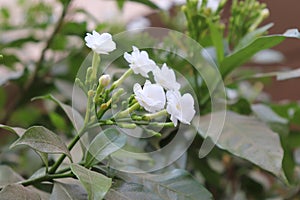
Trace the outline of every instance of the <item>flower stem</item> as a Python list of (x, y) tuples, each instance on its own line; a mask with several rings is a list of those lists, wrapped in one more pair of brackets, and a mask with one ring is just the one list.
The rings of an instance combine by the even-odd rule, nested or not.
[(113, 83), (111, 88), (110, 91), (114, 90), (114, 89), (123, 83), (125, 79), (133, 73), (133, 71), (131, 68), (129, 69), (117, 80)]
[(149, 120), (149, 121), (156, 118), (163, 116), (167, 116), (168, 114), (166, 109), (162, 110), (158, 112), (149, 114), (145, 114), (142, 118), (145, 120)]
[(74, 177), (74, 176), (70, 171), (70, 173), (54, 174), (47, 174), (43, 176), (32, 179), (30, 179), (23, 181), (22, 181), (18, 183), (24, 185), (22, 186), (27, 186), (31, 185), (45, 181), (52, 181), (50, 180), (64, 178)]
[(132, 105), (132, 106), (121, 112), (117, 114), (115, 118), (120, 118), (125, 117), (131, 113), (135, 110), (137, 110), (140, 106), (138, 102), (136, 102), (136, 103)]
[(100, 61), (100, 55), (95, 52), (93, 52), (92, 68), (92, 72), (91, 81), (92, 83), (96, 83), (97, 80), (98, 68)]
[(94, 91), (90, 90), (89, 92), (88, 90), (88, 99), (86, 111), (84, 123), (85, 126), (88, 124), (91, 116), (90, 117), (91, 113), (92, 105), (93, 103)]

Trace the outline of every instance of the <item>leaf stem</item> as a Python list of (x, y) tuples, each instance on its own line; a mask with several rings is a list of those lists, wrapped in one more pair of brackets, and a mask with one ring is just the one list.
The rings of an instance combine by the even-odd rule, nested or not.
[(137, 102), (125, 110), (116, 114), (115, 118), (121, 118), (126, 116), (133, 112), (133, 111), (138, 109), (140, 106), (138, 102)]
[(133, 71), (131, 68), (129, 69), (117, 80), (113, 83), (111, 88), (110, 91), (112, 91), (117, 87), (124, 82), (125, 79), (133, 73)]
[(19, 184), (22, 184), (24, 186), (34, 185), (34, 184), (46, 181), (53, 181), (51, 180), (56, 179), (65, 178), (74, 177), (74, 176), (70, 171), (70, 173), (54, 174), (47, 174), (43, 176), (32, 179), (30, 179), (23, 181), (19, 182)]
[(163, 116), (167, 116), (168, 114), (166, 109), (162, 110), (158, 112), (149, 114), (145, 114), (142, 118), (146, 120), (150, 120)]

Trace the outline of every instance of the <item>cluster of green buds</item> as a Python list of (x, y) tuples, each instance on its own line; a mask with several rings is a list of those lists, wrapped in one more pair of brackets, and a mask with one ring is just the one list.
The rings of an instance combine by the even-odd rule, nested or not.
[(201, 44), (205, 44), (205, 41), (209, 35), (210, 34), (209, 29), (209, 23), (214, 23), (220, 29), (224, 29), (225, 25), (222, 23), (220, 19), (221, 13), (227, 1), (228, 0), (187, 0), (186, 5), (182, 6), (182, 11), (184, 12), (187, 19), (187, 26), (190, 36)]
[(247, 0), (241, 1), (237, 0), (233, 0), (233, 2), (231, 8), (231, 16), (229, 20), (229, 43), (233, 46), (235, 46), (240, 40), (242, 38), (248, 33), (254, 31), (262, 22), (265, 19), (269, 16), (269, 11), (266, 7), (266, 3), (260, 3), (259, 1), (255, 0)]

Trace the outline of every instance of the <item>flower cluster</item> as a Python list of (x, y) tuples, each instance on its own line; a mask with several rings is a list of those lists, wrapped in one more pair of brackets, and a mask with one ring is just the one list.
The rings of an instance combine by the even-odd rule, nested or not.
[[(133, 46), (133, 50), (131, 54), (127, 53), (124, 53), (124, 58), (129, 64), (130, 69), (118, 80), (112, 84), (112, 90), (120, 84), (126, 77), (132, 73), (139, 74), (147, 79), (142, 87), (139, 83), (134, 84), (133, 91), (138, 104), (144, 108), (147, 111), (154, 114), (155, 112), (162, 113), (166, 113), (170, 114), (170, 119), (176, 127), (179, 121), (185, 124), (189, 124), (195, 115), (194, 102), (192, 95), (188, 93), (181, 95), (180, 90), (181, 85), (176, 80), (175, 72), (164, 63), (161, 68), (151, 59), (146, 51), (140, 51), (137, 47)], [(116, 45), (109, 33), (100, 34), (93, 30), (92, 34), (88, 33), (86, 37), (85, 36), (86, 45), (90, 48), (97, 54), (107, 54), (116, 49)], [(110, 79), (109, 75), (103, 75), (99, 80), (99, 84), (94, 102), (98, 102), (97, 97), (104, 87), (108, 86)], [(151, 83), (148, 73), (152, 73), (155, 83)], [(110, 106), (106, 104), (101, 107), (106, 108)]]
[(147, 111), (151, 113), (157, 112), (162, 110), (166, 107), (166, 111), (170, 114), (170, 118), (176, 127), (178, 122), (179, 121), (189, 125), (195, 114), (194, 104), (194, 100), (191, 94), (187, 93), (182, 96), (179, 91), (180, 85), (176, 80), (175, 72), (164, 63), (160, 69), (155, 62), (149, 58), (147, 51), (140, 51), (137, 47), (133, 46), (133, 52), (130, 54), (126, 52), (124, 55), (125, 60), (129, 63), (129, 67), (132, 69), (135, 74), (139, 74), (148, 79), (148, 73), (152, 72), (154, 79), (156, 83), (152, 83), (147, 79), (143, 87), (140, 84), (136, 83), (133, 88), (134, 93), (136, 99), (141, 106)]

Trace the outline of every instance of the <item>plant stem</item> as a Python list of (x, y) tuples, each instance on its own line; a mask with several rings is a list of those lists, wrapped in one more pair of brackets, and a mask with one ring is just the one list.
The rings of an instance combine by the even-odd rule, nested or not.
[(128, 115), (132, 112), (140, 107), (139, 103), (137, 101), (136, 103), (132, 105), (132, 106), (121, 112), (117, 114), (115, 118), (119, 118), (124, 117)]
[(125, 79), (133, 73), (133, 71), (131, 68), (129, 69), (117, 80), (113, 83), (111, 88), (110, 91), (111, 91), (113, 90), (121, 84), (122, 84)]
[(158, 112), (149, 114), (145, 114), (142, 118), (147, 120), (151, 120), (155, 118), (157, 118), (163, 116), (167, 116), (168, 114), (166, 109), (162, 110)]
[[(64, 154), (59, 157), (59, 158), (49, 170), (48, 174), (54, 174), (61, 164), (66, 157), (66, 155)], [(85, 133), (86, 128), (82, 128), (78, 133), (73, 139), (68, 146), (68, 149), (71, 150), (79, 140), (81, 136)]]
[(88, 124), (91, 116), (90, 117), (92, 107), (91, 107), (93, 103), (94, 93), (95, 92), (91, 90), (89, 91), (88, 92), (88, 99), (85, 117), (84, 121), (84, 125)]
[(126, 123), (130, 125), (131, 124), (142, 125), (146, 125), (158, 127), (174, 127), (174, 123), (172, 122), (155, 122), (143, 121), (139, 121), (129, 120), (131, 119), (130, 117), (128, 121), (124, 121), (121, 119), (117, 121), (109, 120), (101, 121), (100, 120), (98, 124), (94, 124), (98, 126), (98, 125), (102, 126), (100, 125), (117, 125), (122, 124), (120, 123), (126, 124)]
[(92, 84), (96, 83), (98, 71), (98, 67), (100, 62), (100, 58), (99, 54), (98, 54), (95, 52), (93, 52), (92, 68), (92, 72), (91, 81)]
[(22, 186), (27, 186), (31, 185), (45, 181), (52, 181), (54, 179), (65, 178), (74, 177), (74, 176), (70, 171), (70, 173), (54, 174), (47, 174), (43, 176), (32, 179), (30, 179), (23, 181), (22, 181), (18, 183), (24, 185)]

